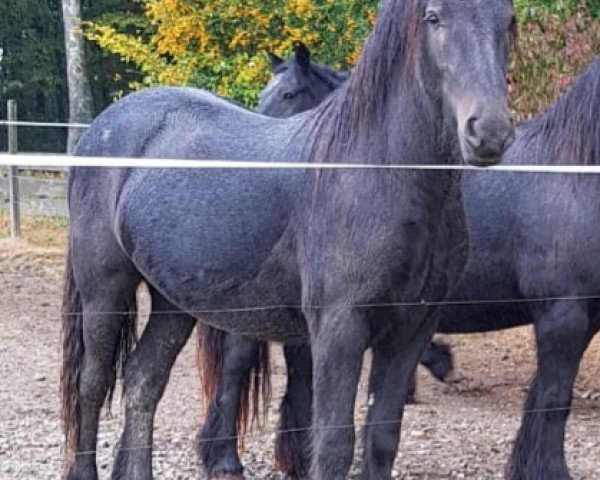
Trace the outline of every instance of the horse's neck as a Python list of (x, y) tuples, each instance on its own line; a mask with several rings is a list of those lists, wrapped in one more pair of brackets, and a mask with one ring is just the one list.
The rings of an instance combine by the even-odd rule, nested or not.
[(381, 105), (382, 110), (375, 115), (376, 120), (371, 127), (368, 136), (385, 147), (378, 163), (391, 164), (425, 164), (448, 163), (450, 155), (446, 150), (442, 132), (442, 113), (435, 108), (434, 102), (427, 98), (423, 98), (420, 92), (413, 92), (396, 87), (390, 94), (388, 100)]

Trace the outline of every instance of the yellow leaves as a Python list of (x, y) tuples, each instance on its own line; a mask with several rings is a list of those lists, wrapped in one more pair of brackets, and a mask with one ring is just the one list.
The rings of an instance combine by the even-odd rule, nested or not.
[(370, 27), (373, 27), (375, 24), (377, 17), (377, 12), (374, 8), (374, 10), (370, 10), (367, 14), (367, 21)]
[(268, 80), (268, 75), (264, 75), (268, 70), (267, 62), (264, 55), (256, 55), (247, 62), (246, 62), (239, 67), (237, 71), (235, 81), (241, 83), (252, 84), (256, 82), (264, 82)]
[(303, 18), (307, 17), (312, 13), (314, 9), (314, 5), (313, 5), (311, 0), (289, 0), (287, 7), (288, 12), (291, 12), (299, 17)]
[(286, 35), (286, 39), (282, 42), (285, 46), (290, 48), (296, 43), (301, 42), (310, 47), (312, 45), (316, 43), (320, 40), (320, 36), (318, 33), (310, 31), (306, 26), (300, 27), (294, 27), (285, 25), (284, 28), (284, 32)]
[(360, 55), (360, 53), (362, 49), (362, 44), (356, 44), (354, 50), (353, 50), (348, 54), (346, 58), (346, 62), (351, 66), (354, 66), (357, 62)]
[(244, 31), (237, 30), (234, 36), (229, 44), (229, 49), (234, 50), (239, 47), (244, 48), (248, 47), (250, 42), (248, 33)]
[(105, 49), (136, 65), (144, 75), (144, 85), (163, 84), (175, 85), (190, 84), (211, 89), (224, 96), (231, 96), (250, 105), (254, 104), (260, 90), (270, 77), (270, 69), (264, 53), (269, 50), (281, 56), (287, 56), (297, 41), (308, 45), (315, 59), (339, 67), (346, 67), (355, 63), (368, 28), (375, 20), (375, 9), (380, 0), (140, 0), (151, 28), (142, 39), (116, 31), (109, 26), (95, 24), (87, 28), (86, 35)]

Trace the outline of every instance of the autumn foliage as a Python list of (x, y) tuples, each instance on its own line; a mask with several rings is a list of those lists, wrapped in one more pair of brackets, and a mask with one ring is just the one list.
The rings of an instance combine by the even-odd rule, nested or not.
[[(574, 79), (596, 56), (600, 55), (600, 0), (574, 1), (552, 0), (551, 4), (556, 7), (554, 11), (541, 9), (533, 10), (523, 8), (521, 12), (520, 38), (518, 47), (509, 76), (512, 106), (520, 119), (531, 117), (550, 104), (569, 86)], [(537, 0), (541, 5), (544, 0)]]
[[(143, 75), (133, 89), (146, 85), (192, 85), (212, 90), (251, 106), (256, 104), (259, 93), (270, 77), (265, 51), (287, 56), (296, 40), (308, 45), (315, 58), (337, 68), (347, 69), (356, 62), (362, 45), (376, 18), (378, 0), (140, 0), (144, 7), (144, 22), (136, 21), (125, 28), (110, 21), (90, 23), (86, 26), (87, 37), (105, 49), (134, 64)], [(518, 53), (514, 56), (509, 77), (513, 106), (521, 118), (534, 114), (556, 98), (587, 63), (600, 53), (600, 0), (514, 0), (520, 21), (520, 37)]]
[(121, 31), (113, 24), (100, 22), (87, 24), (87, 37), (96, 42), (103, 48), (135, 64), (143, 73), (142, 85), (164, 84), (169, 85), (191, 84), (212, 90), (250, 105), (255, 105), (259, 93), (270, 76), (265, 51), (271, 51), (280, 55), (287, 55), (296, 41), (303, 41), (319, 60), (338, 68), (347, 68), (355, 63), (365, 37), (374, 23), (378, 1), (371, 0), (144, 0), (145, 14), (148, 20), (150, 33), (141, 29), (132, 34)]

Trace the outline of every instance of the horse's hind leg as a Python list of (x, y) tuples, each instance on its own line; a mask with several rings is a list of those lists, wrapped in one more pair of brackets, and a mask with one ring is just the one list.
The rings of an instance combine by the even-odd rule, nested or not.
[[(101, 275), (91, 267), (92, 259), (84, 264), (89, 268), (78, 272), (79, 285), (85, 287), (65, 294), (78, 299), (69, 306), (80, 311), (65, 311), (65, 331), (63, 369), (61, 376), (63, 404), (63, 419), (68, 437), (72, 437), (68, 446), (74, 450), (74, 458), (66, 474), (67, 479), (92, 480), (97, 478), (96, 461), (96, 445), (100, 412), (106, 399), (111, 397), (116, 377), (116, 369), (120, 356), (124, 361), (135, 335), (135, 289), (140, 279), (133, 273), (114, 272)], [(68, 260), (66, 278), (74, 279), (70, 252)]]
[(507, 471), (507, 478), (511, 480), (571, 480), (565, 460), (564, 450), (565, 428), (570, 409), (573, 385), (581, 359), (591, 337), (587, 303), (562, 301), (546, 307), (541, 307), (535, 321), (538, 367), (526, 400), (524, 414)]
[[(253, 365), (260, 361), (259, 357), (259, 343), (248, 338), (223, 332), (215, 339), (223, 344), (215, 348), (222, 349), (222, 358), (212, 360), (220, 361), (220, 376), (216, 379), (217, 384), (212, 396), (204, 425), (197, 438), (198, 454), (210, 478), (218, 478), (223, 476), (242, 477), (243, 468), (238, 455), (238, 422), (243, 391), (246, 386), (243, 382), (248, 382)], [(206, 381), (211, 379), (202, 379)]]
[(420, 363), (429, 370), (432, 375), (439, 381), (444, 381), (448, 375), (453, 369), (453, 361), (451, 349), (448, 345), (442, 343), (430, 342), (421, 356)]
[(279, 432), (276, 439), (275, 450), (275, 457), (276, 467), (283, 472), (291, 479), (307, 478), (310, 464), (310, 447), (312, 436), (310, 428), (312, 424), (312, 357), (310, 347), (306, 346), (284, 345), (284, 352), (287, 369), (287, 385), (285, 395), (281, 402), (280, 413)]
[(152, 479), (152, 457), (153, 423), (157, 405), (163, 394), (169, 378), (170, 372), (178, 354), (184, 346), (192, 331), (196, 321), (188, 315), (178, 312), (176, 308), (151, 287), (152, 311), (148, 323), (136, 347), (124, 369), (123, 382), (123, 391), (125, 403), (125, 425), (112, 475), (112, 479), (147, 480)]
[(373, 343), (372, 348), (373, 355), (369, 385), (369, 395), (370, 405), (366, 425), (363, 432), (364, 440), (364, 449), (363, 480), (379, 480), (390, 479), (393, 465), (397, 453), (405, 401), (411, 377), (414, 373), (417, 363), (433, 332), (435, 323), (433, 315), (429, 316), (413, 329), (398, 327), (411, 324), (402, 321), (393, 313), (391, 318), (386, 319), (380, 317), (377, 321), (383, 321), (392, 326), (379, 340)]
[[(423, 353), (420, 360), (420, 364), (427, 368), (434, 377), (440, 381), (444, 381), (447, 376), (453, 369), (453, 362), (452, 353), (449, 346), (442, 343), (430, 342)], [(416, 380), (416, 369), (410, 379), (406, 404), (416, 404), (416, 399), (417, 382)]]

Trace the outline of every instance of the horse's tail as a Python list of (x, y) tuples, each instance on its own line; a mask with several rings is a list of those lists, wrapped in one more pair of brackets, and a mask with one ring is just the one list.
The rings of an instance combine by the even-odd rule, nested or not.
[(268, 406), (271, 399), (270, 367), (269, 346), (267, 340), (258, 342), (258, 349), (255, 356), (252, 361), (251, 367), (243, 381), (242, 393), (238, 410), (238, 430), (243, 435), (246, 433), (249, 422), (251, 427), (256, 423), (260, 427), (267, 416)]
[[(61, 312), (62, 322), (62, 339), (63, 355), (60, 379), (61, 417), (66, 444), (66, 457), (67, 465), (73, 462), (78, 447), (81, 419), (79, 386), (85, 351), (83, 336), (83, 318), (81, 296), (74, 277), (72, 255), (70, 247), (67, 255), (64, 279), (63, 296)], [(106, 399), (109, 406), (112, 399), (115, 387), (117, 374), (120, 374), (135, 343), (136, 337), (136, 316), (135, 304), (130, 308), (121, 325), (120, 339), (113, 358), (113, 364), (115, 368), (112, 375), (108, 374), (109, 386)]]
[(63, 297), (61, 313), (62, 319), (62, 337), (63, 355), (60, 379), (60, 391), (62, 404), (61, 409), (61, 417), (66, 443), (67, 462), (71, 464), (77, 449), (81, 417), (79, 394), (79, 382), (83, 361), (84, 352), (82, 307), (80, 295), (73, 274), (72, 258), (70, 248), (67, 256), (65, 273), (64, 278)]
[[(259, 342), (259, 347), (243, 380), (241, 395), (237, 413), (237, 420), (238, 430), (242, 435), (255, 423), (261, 424), (261, 414), (263, 419), (266, 417), (267, 408), (271, 397), (270, 370), (269, 350), (267, 342)], [(223, 367), (224, 345), (226, 333), (199, 321), (197, 326), (198, 342), (198, 349), (197, 356), (203, 394), (206, 404), (210, 406), (216, 394)]]

